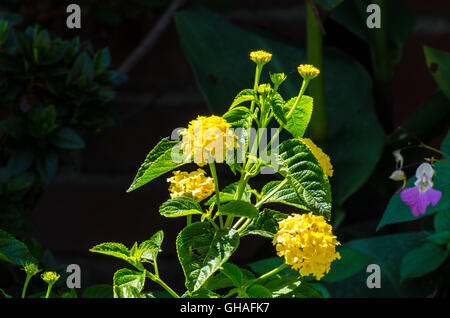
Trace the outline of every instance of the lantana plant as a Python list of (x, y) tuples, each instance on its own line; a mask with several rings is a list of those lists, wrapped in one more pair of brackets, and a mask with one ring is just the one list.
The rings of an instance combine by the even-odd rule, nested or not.
[[(304, 137), (313, 109), (313, 99), (304, 94), (310, 81), (321, 74), (313, 65), (299, 65), (298, 71), (302, 79), (298, 95), (286, 100), (277, 91), (287, 76), (282, 73), (270, 74), (272, 83), (259, 83), (265, 63), (270, 63), (273, 54), (260, 50), (250, 53), (250, 60), (257, 64), (253, 88), (245, 89), (238, 93), (227, 112), (221, 116), (200, 116), (188, 123), (188, 127), (178, 131), (179, 140), (164, 138), (149, 153), (128, 190), (130, 192), (167, 173), (173, 172), (168, 178), (170, 198), (160, 206), (159, 213), (166, 218), (186, 217), (186, 227), (177, 235), (176, 248), (179, 260), (185, 276), (186, 293), (179, 294), (161, 280), (157, 259), (163, 239), (163, 231), (159, 231), (146, 241), (134, 244), (130, 249), (120, 243), (109, 242), (96, 245), (90, 251), (121, 258), (136, 268), (116, 271), (113, 280), (114, 297), (155, 297), (152, 293), (144, 290), (145, 279), (149, 279), (158, 284), (173, 297), (293, 297), (301, 295), (301, 289), (312, 280), (319, 280), (329, 271), (333, 261), (341, 257), (335, 248), (339, 243), (329, 222), (331, 215), (331, 193), (329, 179), (334, 171), (329, 157), (310, 139)], [(242, 237), (258, 235), (271, 240), (278, 255), (285, 260), (282, 265), (258, 277), (250, 271), (232, 264), (229, 259), (237, 249)], [(225, 186), (219, 181), (215, 164), (227, 164), (238, 180)], [(273, 173), (274, 179), (260, 189), (253, 189), (248, 182), (261, 173)], [(293, 210), (290, 215), (264, 206), (274, 202), (287, 205)], [(185, 171), (175, 170), (192, 161), (200, 167), (196, 171)], [(279, 143), (278, 136), (283, 129), (291, 134), (291, 138)], [(272, 121), (278, 127), (268, 134), (267, 129)], [(290, 266), (298, 275), (285, 274)]]

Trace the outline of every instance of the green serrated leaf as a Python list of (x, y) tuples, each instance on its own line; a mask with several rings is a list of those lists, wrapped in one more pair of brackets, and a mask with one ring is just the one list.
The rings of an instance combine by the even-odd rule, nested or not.
[(138, 188), (156, 178), (184, 164), (185, 163), (177, 163), (172, 160), (172, 151), (174, 147), (178, 142), (176, 141), (169, 141), (169, 138), (166, 137), (159, 142), (155, 147), (155, 148), (150, 151), (145, 160), (139, 169), (132, 183), (126, 192), (130, 192)]
[(285, 112), (283, 108), (285, 104), (285, 102), (281, 95), (277, 93), (271, 98), (269, 102), (274, 115), (277, 120), (280, 124), (286, 125), (287, 121)]
[(113, 288), (114, 298), (140, 298), (140, 293), (144, 287), (145, 281), (145, 274), (141, 272), (134, 271), (129, 269), (120, 269), (114, 274), (113, 281)]
[(256, 102), (256, 95), (254, 90), (252, 89), (244, 89), (238, 93), (234, 99), (232, 105), (231, 103), (230, 109), (232, 109), (237, 106), (241, 105), (242, 103), (255, 100)]
[(216, 230), (208, 223), (202, 223), (198, 222), (190, 225), (183, 229), (178, 236), (176, 245), (178, 256), (186, 278), (186, 286), (189, 291), (193, 292), (201, 288), (206, 281), (224, 264), (237, 248), (239, 244), (239, 234), (234, 229), (222, 229)]
[(138, 250), (140, 254), (140, 258), (142, 259), (149, 260), (153, 261), (156, 260), (157, 255), (161, 250), (161, 246), (164, 238), (164, 234), (162, 230), (161, 230), (156, 233), (148, 240), (143, 242), (139, 245)]
[(331, 193), (329, 181), (319, 163), (308, 147), (303, 142), (298, 139), (289, 139), (280, 144), (279, 149), (278, 163), (280, 167), (279, 173), (287, 178), (289, 184), (295, 191), (300, 201), (307, 209), (315, 214), (321, 215), (329, 220), (331, 215)]
[(218, 212), (222, 215), (236, 216), (239, 217), (254, 218), (258, 215), (258, 211), (253, 204), (250, 203), (246, 201), (240, 200), (232, 200), (226, 204), (221, 206)]
[(229, 263), (226, 263), (222, 265), (222, 267), (221, 272), (230, 279), (235, 287), (239, 287), (242, 286), (243, 282), (243, 274), (239, 267), (233, 264)]
[(68, 149), (72, 150), (81, 149), (85, 147), (84, 141), (76, 131), (68, 127), (64, 127), (56, 131), (52, 136), (52, 140), (51, 140), (54, 145), (62, 149)]
[(265, 209), (259, 213), (257, 217), (251, 222), (243, 234), (243, 235), (250, 234), (260, 235), (268, 238), (272, 238), (278, 232), (279, 228), (278, 223), (284, 219), (288, 217), (288, 215), (271, 209)]
[(176, 197), (165, 202), (161, 205), (159, 209), (159, 213), (163, 216), (168, 217), (180, 217), (195, 214), (202, 214), (203, 211), (200, 205), (194, 199), (187, 197)]
[(89, 251), (119, 258), (128, 262), (130, 255), (131, 257), (130, 252), (128, 248), (122, 244), (121, 243), (111, 242), (106, 242), (97, 245), (90, 249)]

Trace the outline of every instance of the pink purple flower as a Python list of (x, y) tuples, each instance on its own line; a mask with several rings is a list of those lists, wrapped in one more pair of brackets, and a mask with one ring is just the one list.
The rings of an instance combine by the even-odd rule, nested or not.
[(416, 169), (416, 177), (417, 179), (414, 187), (404, 189), (400, 194), (402, 201), (410, 207), (413, 215), (416, 217), (422, 214), (425, 214), (427, 206), (431, 203), (434, 207), (438, 203), (441, 197), (442, 193), (439, 191), (432, 188), (433, 186), (432, 178), (433, 178), (435, 172), (432, 166), (428, 163), (423, 163)]

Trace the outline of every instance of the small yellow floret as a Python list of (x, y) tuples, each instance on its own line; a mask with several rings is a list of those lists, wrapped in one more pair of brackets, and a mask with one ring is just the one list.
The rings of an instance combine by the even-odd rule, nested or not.
[(297, 68), (300, 75), (305, 79), (312, 79), (316, 77), (320, 74), (320, 70), (313, 66), (314, 65), (305, 64), (301, 64)]
[(279, 223), (279, 231), (274, 236), (273, 242), (276, 247), (278, 256), (284, 257), (286, 264), (290, 265), (294, 270), (298, 270), (302, 276), (314, 275), (318, 281), (330, 270), (331, 263), (336, 259), (340, 259), (340, 254), (336, 251), (335, 247), (340, 244), (332, 233), (332, 227), (325, 220), (322, 216), (317, 216), (309, 213), (307, 214), (295, 214), (287, 218)]
[(221, 117), (213, 115), (208, 117), (200, 116), (195, 120), (191, 121), (188, 126), (181, 134), (183, 135), (182, 142), (182, 148), (184, 152), (191, 155), (198, 166), (203, 166), (210, 161), (223, 162), (226, 157), (227, 149), (233, 149), (237, 147), (237, 138), (232, 129), (228, 129), (232, 126), (225, 120)]
[(41, 276), (42, 280), (43, 280), (48, 284), (54, 284), (60, 277), (60, 275), (55, 272), (44, 272)]
[(259, 51), (254, 51), (250, 53), (250, 59), (256, 63), (258, 64), (260, 63), (264, 64), (268, 63), (271, 59), (272, 58), (272, 54), (262, 50), (257, 50)]
[(333, 175), (333, 167), (331, 163), (330, 157), (322, 151), (322, 149), (315, 145), (313, 141), (311, 139), (307, 138), (300, 138), (301, 141), (307, 145), (318, 161), (322, 168), (324, 172), (327, 176), (332, 177)]
[(167, 179), (170, 184), (169, 189), (171, 198), (174, 198), (182, 196), (191, 198), (198, 202), (199, 202), (208, 197), (215, 191), (215, 187), (214, 183), (213, 178), (205, 176), (205, 171), (201, 169), (196, 170), (198, 171), (188, 172), (176, 171), (173, 173), (173, 177)]

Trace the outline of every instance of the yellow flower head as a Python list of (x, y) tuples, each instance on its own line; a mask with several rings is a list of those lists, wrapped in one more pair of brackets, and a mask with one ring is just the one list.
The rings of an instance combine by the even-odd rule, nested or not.
[(340, 254), (336, 251), (335, 247), (340, 244), (332, 233), (332, 227), (325, 220), (322, 216), (317, 216), (309, 213), (307, 214), (295, 214), (279, 222), (279, 230), (274, 236), (273, 242), (276, 247), (278, 256), (284, 257), (286, 264), (290, 265), (294, 270), (298, 270), (302, 276), (314, 275), (319, 281), (325, 274), (329, 272), (331, 263), (336, 259), (340, 259)]
[(230, 128), (231, 126), (224, 118), (213, 115), (209, 117), (201, 116), (189, 123), (188, 129), (181, 133), (183, 135), (182, 142), (182, 148), (184, 152), (190, 154), (194, 157), (194, 162), (199, 166), (203, 166), (210, 161), (223, 162), (226, 157), (227, 149), (233, 149), (237, 147), (236, 136)]
[(316, 77), (320, 74), (320, 70), (313, 66), (314, 65), (305, 64), (301, 64), (297, 68), (300, 75), (305, 79), (312, 79)]
[(215, 188), (213, 178), (205, 176), (205, 171), (201, 169), (197, 169), (199, 170), (191, 172), (180, 171), (176, 171), (173, 173), (173, 177), (166, 179), (170, 184), (169, 189), (171, 198), (174, 198), (182, 196), (191, 198), (198, 202), (199, 202), (208, 197), (214, 192)]
[(267, 94), (269, 91), (270, 93), (271, 85), (267, 83), (268, 84), (263, 84), (259, 85), (258, 89), (258, 93), (261, 94)]
[(300, 138), (301, 141), (306, 144), (316, 158), (320, 164), (324, 172), (327, 176), (332, 177), (333, 175), (333, 167), (330, 160), (329, 156), (322, 151), (322, 149), (315, 145), (313, 141), (311, 139), (307, 138)]
[(264, 64), (268, 63), (271, 59), (272, 58), (272, 54), (262, 50), (257, 50), (259, 51), (254, 51), (250, 53), (250, 59), (253, 61), (258, 64)]
[(44, 272), (41, 276), (42, 280), (43, 280), (48, 284), (54, 284), (60, 277), (60, 275), (55, 272)]

